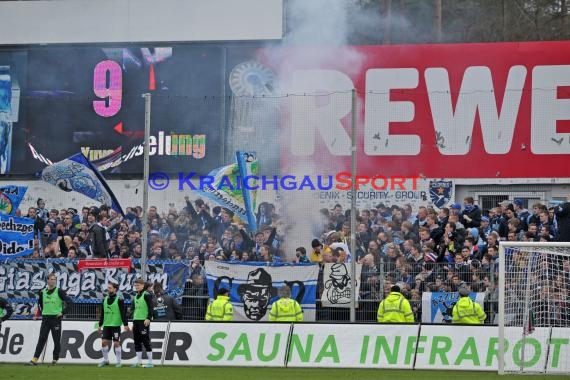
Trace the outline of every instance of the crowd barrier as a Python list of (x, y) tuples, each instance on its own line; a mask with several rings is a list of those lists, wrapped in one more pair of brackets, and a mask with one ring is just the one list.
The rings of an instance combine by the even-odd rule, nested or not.
[[(151, 324), (151, 338), (155, 363), (166, 365), (192, 366), (317, 367), (340, 368), (438, 369), (484, 371), (496, 371), (498, 367), (498, 330), (497, 326), (329, 324), (215, 323), (164, 322)], [(507, 328), (506, 337), (518, 337), (506, 340), (505, 369), (516, 370), (522, 366), (529, 372), (568, 373), (570, 369), (570, 328), (539, 328), (530, 335), (522, 337), (521, 328)], [(96, 364), (102, 360), (100, 337), (92, 322), (63, 320), (60, 364)], [(0, 362), (25, 363), (31, 359), (36, 344), (40, 326), (40, 321), (10, 321), (4, 323), (0, 332)], [(127, 364), (134, 363), (135, 355), (131, 331), (122, 335), (123, 362)], [(50, 363), (53, 345), (50, 339), (41, 360)], [(110, 361), (114, 362), (114, 356), (110, 353)]]

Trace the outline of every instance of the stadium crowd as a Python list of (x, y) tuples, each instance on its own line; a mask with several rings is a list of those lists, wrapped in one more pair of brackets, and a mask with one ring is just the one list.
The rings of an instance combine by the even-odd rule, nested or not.
[[(294, 263), (321, 263), (320, 294), (323, 290), (322, 264), (348, 262), (354, 258), (362, 265), (360, 299), (378, 301), (387, 296), (392, 285), (397, 284), (411, 301), (416, 320), (421, 320), (421, 301), (423, 292), (455, 292), (461, 284), (467, 284), (473, 292), (485, 292), (488, 318), (492, 320), (497, 310), (498, 241), (570, 241), (570, 202), (549, 209), (541, 203), (533, 204), (531, 210), (524, 209), (522, 200), (503, 201), (491, 210), (481, 210), (469, 196), (462, 204), (457, 203), (439, 210), (421, 206), (414, 214), (411, 205), (387, 207), (384, 203), (357, 213), (356, 252), (350, 252), (350, 210), (344, 211), (338, 203), (332, 210), (324, 209), (320, 212), (322, 225), (318, 226), (315, 239), (295, 250)], [(233, 211), (217, 206), (212, 208), (200, 198), (193, 202), (185, 196), (185, 207), (178, 211), (172, 203), (167, 211), (160, 213), (154, 205), (149, 208), (146, 221), (142, 220), (142, 207), (127, 207), (124, 217), (105, 206), (88, 208), (48, 209), (40, 198), (36, 207), (29, 208), (27, 217), (34, 219), (38, 237), (32, 258), (140, 258), (142, 254), (141, 233), (148, 233), (148, 259), (192, 260), (191, 274), (188, 280), (187, 295), (206, 296), (204, 264), (205, 260), (226, 261), (252, 261), (270, 263), (286, 261), (287, 255), (282, 249), (287, 223), (276, 212), (275, 205), (261, 202), (257, 210), (258, 231), (249, 234), (245, 224), (235, 222)], [(559, 289), (567, 295), (570, 282), (570, 274), (567, 270), (558, 281)]]

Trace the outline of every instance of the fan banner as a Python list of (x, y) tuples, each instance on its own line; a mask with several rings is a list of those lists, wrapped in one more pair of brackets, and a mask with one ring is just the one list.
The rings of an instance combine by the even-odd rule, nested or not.
[[(0, 293), (9, 302), (18, 305), (18, 311), (13, 318), (31, 318), (37, 301), (37, 293), (47, 286), (47, 274), (54, 272), (57, 277), (57, 286), (66, 292), (72, 299), (74, 303), (100, 303), (107, 292), (107, 283), (112, 282), (119, 284), (119, 291), (127, 303), (131, 303), (131, 298), (135, 294), (134, 281), (141, 276), (141, 270), (140, 259), (132, 260), (132, 270), (125, 268), (79, 268), (80, 261), (67, 259), (34, 260), (30, 259), (9, 259), (0, 268)], [(166, 293), (179, 300), (183, 293), (185, 284), (189, 274), (187, 261), (148, 261), (147, 281), (152, 283), (157, 282), (161, 284)]]
[(0, 214), (0, 259), (7, 259), (20, 256), (27, 256), (33, 253), (34, 227), (34, 220), (32, 219), (13, 216), (12, 215)]
[[(452, 317), (452, 311), (459, 298), (459, 293), (455, 292), (424, 292), (422, 296), (422, 323), (445, 323), (443, 322), (451, 323)], [(485, 292), (477, 292), (479, 293), (472, 292), (469, 296), (472, 300), (480, 304), (485, 311), (484, 303), (485, 297)]]
[(269, 266), (264, 263), (249, 263), (245, 264), (223, 263), (206, 261), (205, 266), (209, 297), (212, 301), (217, 294), (218, 290), (223, 287), (228, 289), (230, 294), (230, 301), (234, 307), (234, 321), (267, 321), (272, 303), (277, 300), (277, 289), (285, 285), (290, 286), (292, 297), (298, 301), (302, 308), (305, 321), (316, 321), (316, 301), (317, 281), (319, 269), (316, 264), (300, 265), (275, 265)]
[[(351, 299), (351, 271), (350, 264), (340, 263), (326, 263), (324, 266), (324, 272), (323, 276), (324, 288), (321, 298), (322, 307), (350, 308)], [(360, 281), (362, 269), (362, 264), (356, 264), (356, 295), (360, 294)], [(355, 306), (358, 307), (358, 297), (357, 297)]]

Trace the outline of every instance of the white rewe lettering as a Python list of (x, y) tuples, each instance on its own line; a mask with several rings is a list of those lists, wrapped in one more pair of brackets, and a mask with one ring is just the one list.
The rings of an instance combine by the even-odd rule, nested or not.
[(466, 68), (454, 111), (452, 103), (448, 72), (445, 68), (428, 68), (425, 72), (425, 78), (436, 137), (436, 143), (442, 155), (464, 155), (470, 152), (475, 116), (478, 111), (483, 135), (484, 148), (488, 154), (507, 154), (510, 150), (526, 75), (526, 68), (522, 66), (513, 66), (509, 71), (506, 87), (500, 112), (498, 113), (491, 71), (488, 67), (480, 66)]
[(537, 66), (533, 68), (532, 89), (531, 130), (531, 149), (534, 154), (570, 154), (570, 133), (557, 133), (556, 124), (558, 120), (570, 120), (570, 99), (557, 99), (557, 87), (566, 86), (570, 86), (570, 65), (561, 65), (559, 66)]
[(365, 128), (364, 149), (366, 154), (370, 156), (381, 155), (416, 155), (420, 154), (421, 142), (420, 136), (411, 134), (405, 135), (389, 135), (389, 122), (411, 122), (415, 116), (414, 104), (410, 102), (398, 101), (390, 101), (390, 89), (412, 89), (418, 87), (419, 75), (418, 70), (411, 68), (401, 68), (399, 69), (371, 69), (366, 72), (366, 92), (365, 101), (367, 105), (374, 104), (374, 107), (367, 107), (365, 118)]

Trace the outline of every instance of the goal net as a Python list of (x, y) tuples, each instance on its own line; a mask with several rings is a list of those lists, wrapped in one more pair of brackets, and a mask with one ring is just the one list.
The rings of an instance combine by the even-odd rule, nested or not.
[(537, 373), (570, 374), (570, 301), (569, 297), (570, 274), (570, 243), (508, 242), (501, 242), (499, 249), (498, 276), (499, 291), (498, 338), (498, 363), (499, 373)]

